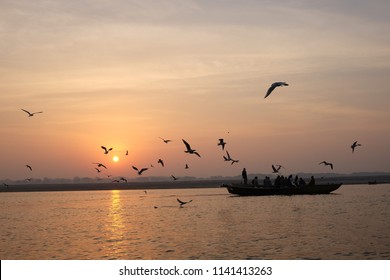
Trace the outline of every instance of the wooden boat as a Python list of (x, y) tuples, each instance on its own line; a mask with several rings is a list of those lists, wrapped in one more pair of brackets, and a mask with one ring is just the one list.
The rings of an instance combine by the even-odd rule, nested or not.
[(248, 184), (229, 184), (231, 185), (224, 184), (220, 187), (226, 187), (229, 193), (241, 196), (255, 196), (278, 195), (305, 195), (324, 194), (328, 194), (338, 189), (343, 183), (334, 183), (332, 184), (327, 184), (296, 186), (291, 187), (287, 186), (278, 187), (272, 186), (264, 186), (260, 185), (255, 187), (255, 186)]

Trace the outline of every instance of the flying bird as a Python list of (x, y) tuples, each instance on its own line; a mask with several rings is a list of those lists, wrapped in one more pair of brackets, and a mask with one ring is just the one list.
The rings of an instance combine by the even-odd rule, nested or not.
[(156, 162), (159, 163), (163, 166), (161, 167), (164, 167), (164, 163), (162, 159), (160, 159)]
[(233, 159), (229, 156), (231, 155), (227, 152), (229, 151), (226, 151), (227, 155), (228, 156), (223, 156), (224, 160), (226, 161), (230, 161)]
[(99, 173), (102, 171), (97, 168), (94, 169)]
[(228, 156), (223, 156), (224, 160), (227, 161), (231, 161), (232, 166), (234, 163), (238, 163), (239, 161), (240, 160), (236, 160), (232, 158), (231, 159), (230, 153), (229, 155), (228, 151), (226, 151), (227, 155)]
[(223, 151), (226, 144), (226, 142), (224, 142), (224, 139), (219, 139), (219, 141), (217, 145), (222, 147), (222, 149)]
[(133, 166), (132, 167), (133, 169), (137, 171), (138, 175), (140, 175), (145, 171), (149, 169), (147, 168), (143, 168), (139, 170), (137, 167)]
[(107, 154), (114, 148), (110, 148), (108, 150), (105, 146), (101, 146), (101, 147), (104, 151), (105, 154)]
[(325, 161), (323, 161), (318, 164), (320, 164), (329, 165), (333, 171), (333, 164)]
[(180, 204), (180, 208), (181, 207), (186, 204), (192, 202), (192, 200), (186, 201), (187, 202), (181, 201), (178, 197), (177, 200)]
[(92, 164), (97, 164), (98, 167), (102, 167), (106, 169), (108, 168), (103, 164), (98, 162)]
[(172, 180), (176, 180), (175, 181), (179, 179), (173, 175), (170, 176), (174, 179)]
[(122, 177), (118, 180), (121, 181), (122, 181), (126, 183), (128, 182), (126, 178)]
[(30, 169), (30, 171), (32, 171), (32, 167), (30, 165), (26, 165), (26, 167)]
[(167, 139), (165, 139), (160, 137), (158, 137), (164, 141), (162, 142), (168, 143), (172, 141), (173, 140)]
[(185, 166), (185, 169), (189, 169), (189, 167), (187, 163)]
[(351, 145), (352, 153), (353, 153), (356, 147), (361, 146), (360, 142), (359, 144), (358, 141), (356, 141)]
[(128, 150), (126, 150), (126, 154), (124, 155), (128, 156)]
[(187, 150), (183, 152), (191, 154), (195, 154), (199, 157), (201, 157), (197, 151), (191, 148), (191, 147), (188, 142), (186, 142), (183, 138), (182, 140), (185, 145)]
[(268, 97), (276, 87), (280, 87), (287, 86), (289, 85), (285, 82), (274, 82), (267, 91), (267, 92), (264, 98)]
[(32, 113), (24, 109), (20, 109), (23, 111), (27, 113), (28, 115), (28, 117), (32, 117), (36, 114), (43, 113), (42, 111), (36, 112), (32, 112)]
[(273, 173), (278, 173), (279, 171), (283, 166), (281, 165), (272, 165)]

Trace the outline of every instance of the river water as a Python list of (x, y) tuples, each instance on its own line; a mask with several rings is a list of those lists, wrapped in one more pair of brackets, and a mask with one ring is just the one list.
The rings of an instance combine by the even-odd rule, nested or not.
[[(106, 260), (112, 259), (129, 260), (235, 260), (255, 259), (278, 260), (305, 259), (349, 260), (358, 259), (390, 259), (390, 184), (377, 185), (344, 185), (332, 194), (325, 195), (247, 197), (232, 196), (223, 188), (173, 189), (103, 191), (39, 192), (0, 193), (0, 259), (29, 260), (45, 259)], [(192, 202), (180, 207), (177, 198)]]

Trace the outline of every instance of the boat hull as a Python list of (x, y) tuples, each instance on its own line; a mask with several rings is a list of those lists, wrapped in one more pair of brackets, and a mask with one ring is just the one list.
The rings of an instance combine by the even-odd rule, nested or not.
[(307, 195), (324, 194), (328, 194), (338, 189), (341, 185), (343, 184), (340, 183), (336, 184), (312, 185), (308, 185), (296, 187), (269, 187), (263, 186), (255, 187), (251, 185), (239, 184), (222, 185), (221, 187), (226, 187), (229, 193), (241, 196), (256, 196), (279, 195)]

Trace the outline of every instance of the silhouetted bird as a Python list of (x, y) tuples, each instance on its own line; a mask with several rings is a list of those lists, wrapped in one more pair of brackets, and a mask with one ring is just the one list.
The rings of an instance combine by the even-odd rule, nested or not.
[(133, 166), (132, 167), (133, 169), (137, 171), (138, 175), (140, 175), (145, 171), (149, 169), (147, 168), (143, 168), (139, 170), (137, 167)]
[(219, 143), (217, 144), (219, 147), (219, 144), (222, 148), (223, 151), (226, 144), (226, 142), (224, 142), (224, 139), (219, 139)]
[(356, 147), (361, 146), (360, 142), (359, 144), (358, 141), (356, 141), (351, 145), (352, 153), (353, 153)]
[(105, 154), (107, 154), (114, 148), (110, 148), (108, 150), (105, 146), (101, 146), (101, 147), (104, 151)]
[(160, 159), (156, 162), (162, 165), (162, 167), (164, 167), (164, 163), (162, 159)]
[(174, 179), (172, 180), (178, 180), (178, 178), (173, 175), (170, 176)]
[(42, 111), (38, 112), (32, 112), (32, 113), (24, 109), (20, 109), (23, 111), (27, 113), (28, 115), (28, 117), (32, 117), (36, 114), (43, 113)]
[(26, 165), (27, 168), (31, 170), (29, 171), (32, 171), (32, 167), (30, 165)]
[(173, 140), (166, 139), (159, 137), (161, 139), (166, 143), (168, 143), (172, 141)]
[(97, 168), (94, 169), (99, 173), (102, 171)]
[(283, 166), (281, 165), (272, 165), (273, 173), (278, 173), (279, 171)]
[(277, 82), (273, 83), (267, 91), (267, 92), (264, 98), (265, 98), (270, 95), (275, 88), (278, 87), (288, 86), (289, 85), (285, 82)]
[(189, 169), (189, 167), (187, 163), (185, 166), (185, 169)]
[(126, 178), (122, 177), (118, 180), (121, 181), (122, 181), (126, 183), (128, 182)]
[(187, 150), (183, 152), (191, 154), (195, 154), (199, 157), (201, 157), (197, 151), (191, 148), (191, 147), (188, 142), (186, 142), (183, 138), (182, 140), (185, 145)]
[(124, 155), (128, 156), (128, 150), (126, 150), (126, 154)]
[(177, 201), (180, 203), (180, 207), (181, 207), (186, 204), (192, 202), (192, 200), (190, 200), (186, 202), (182, 201), (178, 198), (177, 197)]
[(333, 164), (325, 161), (323, 161), (318, 164), (320, 164), (329, 165), (333, 171)]
[(108, 168), (103, 164), (98, 162), (92, 164), (97, 164), (98, 167), (102, 167), (106, 169)]
[(232, 166), (234, 163), (238, 163), (239, 161), (240, 160), (236, 160), (232, 158), (231, 159), (230, 153), (229, 155), (228, 151), (226, 151), (227, 155), (228, 156), (223, 156), (224, 160), (227, 161), (231, 161)]

